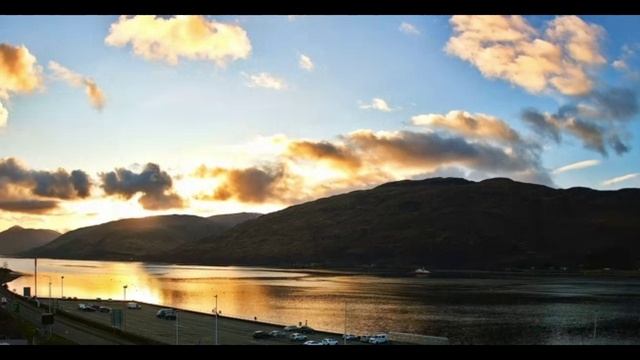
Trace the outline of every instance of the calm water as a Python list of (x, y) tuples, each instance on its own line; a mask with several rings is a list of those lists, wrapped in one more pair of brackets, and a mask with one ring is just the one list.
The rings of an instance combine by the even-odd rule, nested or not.
[[(143, 263), (38, 259), (38, 296), (48, 297), (50, 280), (52, 295), (84, 298), (123, 299), (125, 284), (127, 299), (210, 313), (215, 305), (214, 295), (218, 294), (218, 306), (223, 315), (284, 324), (307, 323), (317, 329), (343, 332), (345, 327), (345, 302), (347, 331), (358, 334), (385, 331), (405, 332), (449, 337), (452, 343), (497, 344), (590, 344), (597, 343), (640, 344), (640, 279), (590, 279), (582, 277), (509, 277), (495, 278), (479, 275), (470, 278), (454, 277), (396, 278), (329, 272), (238, 267), (183, 266)], [(8, 284), (10, 289), (22, 293), (22, 287), (30, 286), (34, 292), (33, 259), (0, 258), (0, 264), (6, 262), (10, 268), (26, 275)], [(61, 278), (64, 274), (64, 284), (62, 289)]]

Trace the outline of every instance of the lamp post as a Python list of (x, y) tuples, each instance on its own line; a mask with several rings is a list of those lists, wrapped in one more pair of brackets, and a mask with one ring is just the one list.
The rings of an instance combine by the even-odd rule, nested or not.
[(63, 288), (64, 284), (64, 276), (61, 276), (61, 298), (64, 299), (64, 293), (63, 295), (64, 286)]
[(126, 291), (128, 287), (128, 285), (124, 285), (123, 288), (123, 293), (124, 291), (123, 297), (124, 301), (123, 302), (122, 328), (123, 332), (126, 327), (126, 311), (127, 307), (126, 300)]
[(344, 332), (343, 341), (344, 345), (347, 345), (347, 303), (345, 300), (344, 313)]
[(216, 293), (215, 298), (215, 310), (214, 308), (215, 316), (215, 345), (216, 345), (220, 344), (218, 342), (218, 296)]
[(123, 287), (124, 293), (123, 298), (126, 303), (126, 291), (128, 287), (128, 285), (124, 285)]
[(175, 312), (176, 320), (176, 329), (175, 327), (176, 333), (176, 345), (179, 345), (179, 321), (178, 310), (176, 310)]

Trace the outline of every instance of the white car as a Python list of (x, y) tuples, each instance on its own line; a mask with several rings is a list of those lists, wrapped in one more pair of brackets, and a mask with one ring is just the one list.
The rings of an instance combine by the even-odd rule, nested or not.
[(338, 341), (334, 339), (330, 338), (326, 338), (322, 340), (322, 344), (325, 345), (338, 345)]
[(290, 335), (290, 340), (293, 341), (305, 341), (307, 340), (307, 336), (299, 333), (294, 333)]
[(315, 346), (320, 345), (324, 345), (324, 343), (319, 341), (311, 340), (307, 341), (305, 341), (303, 345), (311, 345)]
[(129, 309), (141, 309), (141, 305), (135, 302), (128, 302), (127, 307)]
[(388, 336), (387, 334), (377, 334), (375, 335), (370, 337), (369, 339), (369, 343), (372, 344), (383, 344), (388, 342), (389, 341)]

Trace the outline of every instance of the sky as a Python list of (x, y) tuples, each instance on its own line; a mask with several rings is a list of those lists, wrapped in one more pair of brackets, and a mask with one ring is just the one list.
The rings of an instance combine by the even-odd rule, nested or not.
[(582, 186), (605, 190), (640, 186), (640, 125), (638, 113), (640, 26), (637, 16), (466, 16), (0, 16), (0, 230), (14, 225), (63, 231), (122, 218), (179, 213), (204, 216), (241, 211), (272, 212), (294, 204), (399, 180), (446, 176), (462, 177), (476, 181), (497, 176), (559, 188)]

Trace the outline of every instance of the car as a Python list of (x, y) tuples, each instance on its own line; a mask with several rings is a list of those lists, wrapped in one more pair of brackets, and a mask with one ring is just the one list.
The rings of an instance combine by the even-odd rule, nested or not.
[(91, 311), (98, 311), (100, 310), (100, 306), (99, 306), (95, 304), (89, 304), (88, 307), (89, 307), (93, 310)]
[(100, 312), (105, 313), (111, 313), (112, 309), (111, 307), (104, 306), (100, 306), (99, 309)]
[(270, 336), (267, 332), (259, 330), (257, 331), (255, 331), (252, 336), (254, 337), (252, 338), (258, 339), (269, 338)]
[(306, 335), (299, 333), (295, 333), (291, 334), (290, 337), (289, 337), (291, 341), (305, 341), (308, 339)]
[(286, 335), (287, 334), (283, 331), (278, 330), (274, 330), (268, 333), (272, 337), (285, 337)]
[(127, 308), (129, 309), (133, 309), (137, 310), (141, 309), (141, 305), (135, 302), (128, 302), (127, 304)]
[(303, 345), (311, 345), (315, 346), (320, 345), (325, 345), (322, 342), (313, 340), (308, 340), (303, 343)]
[(290, 332), (291, 331), (296, 331), (298, 328), (298, 326), (294, 325), (289, 325), (291, 326), (286, 326), (284, 327), (284, 331)]
[(344, 339), (348, 341), (354, 340), (358, 340), (359, 338), (360, 337), (354, 334), (345, 334), (341, 337)]
[(305, 325), (300, 327), (299, 327), (297, 331), (301, 333), (310, 334), (314, 332), (315, 330)]
[(0, 300), (0, 302), (3, 306), (7, 304), (8, 302), (6, 297), (2, 297)]
[(388, 342), (389, 341), (388, 336), (387, 334), (377, 334), (375, 335), (370, 337), (368, 341), (371, 344), (384, 344)]
[(338, 345), (338, 341), (332, 338), (326, 338), (321, 341), (323, 345)]
[(363, 335), (359, 337), (359, 341), (364, 343), (368, 343), (371, 336), (369, 335)]
[(156, 317), (161, 318), (159, 319), (176, 320), (177, 315), (175, 310), (171, 309), (168, 309), (164, 308), (166, 309), (161, 309), (156, 313)]

